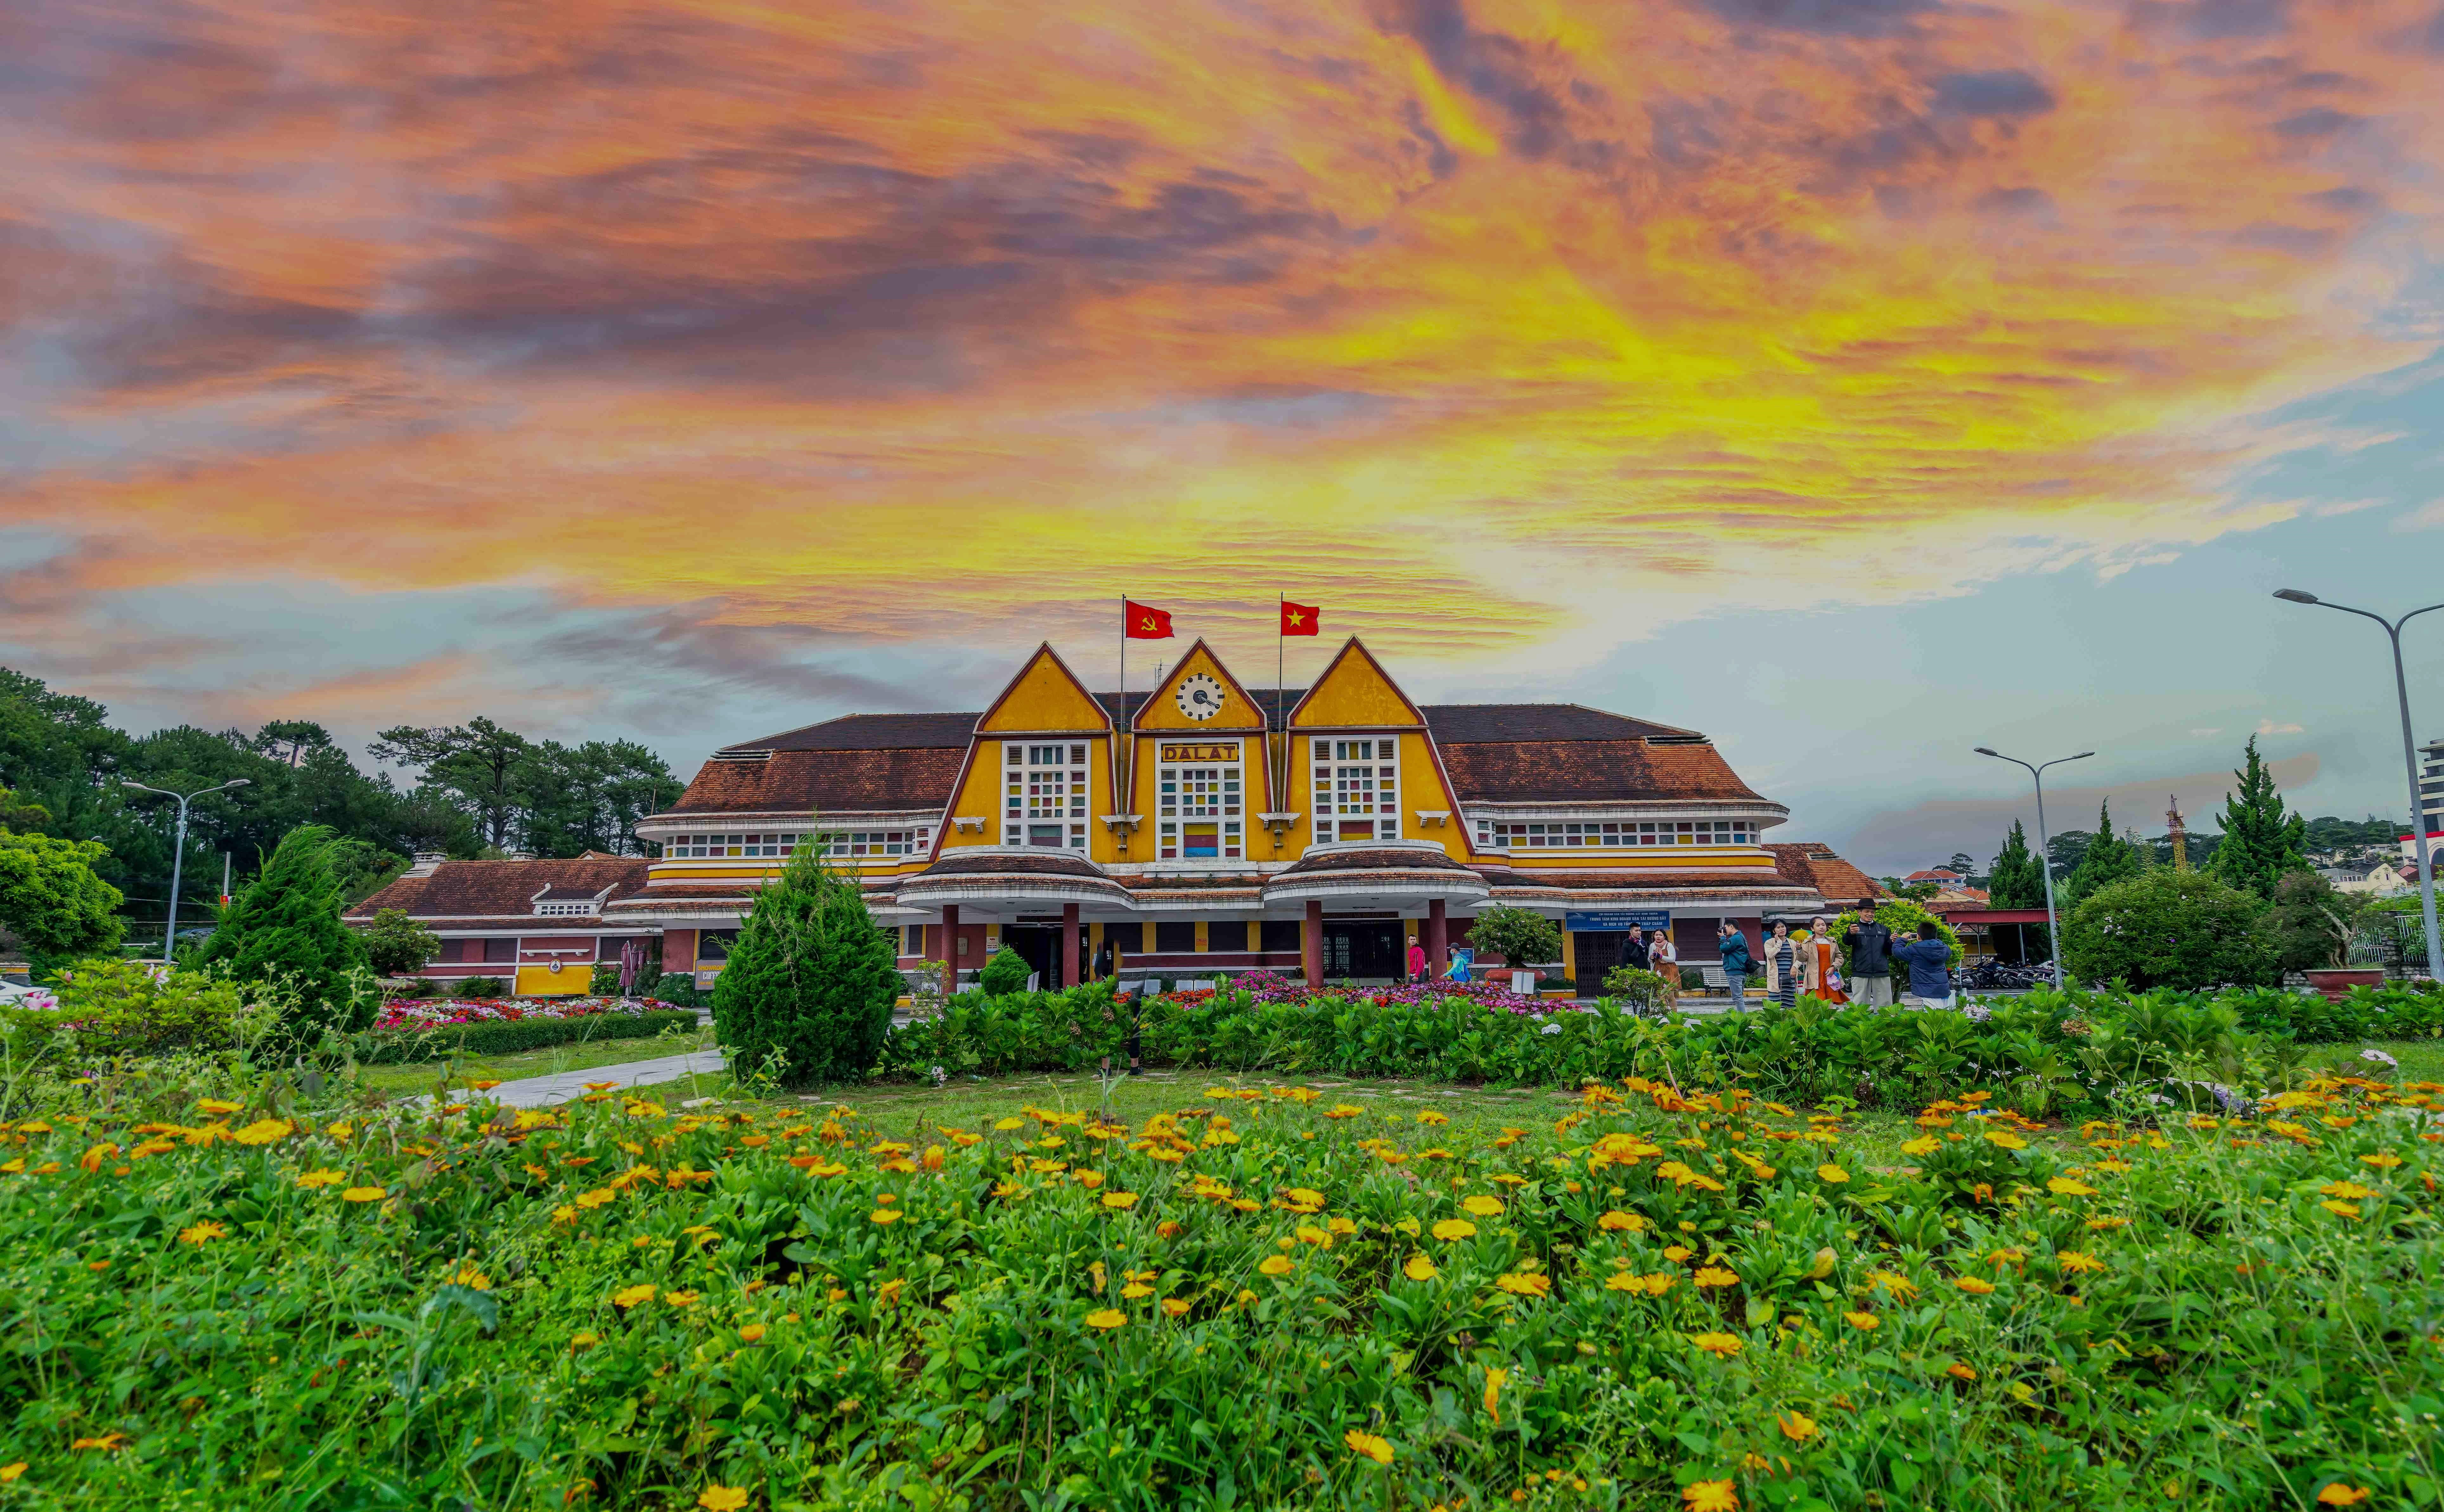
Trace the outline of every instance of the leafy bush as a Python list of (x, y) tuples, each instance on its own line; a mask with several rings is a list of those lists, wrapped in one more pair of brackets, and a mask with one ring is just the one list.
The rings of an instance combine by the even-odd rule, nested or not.
[(1611, 968), (1602, 979), (1602, 987), (1606, 997), (1625, 1003), (1638, 1011), (1648, 1012), (1658, 1011), (1671, 1002), (1662, 977), (1655, 971), (1625, 965)]
[(779, 1061), (779, 1074), (793, 1083), (842, 1081), (861, 1078), (877, 1064), (901, 986), (895, 941), (869, 916), (858, 884), (831, 873), (803, 846), (775, 879), (755, 892), (712, 995), (715, 1029), (734, 1066), (751, 1076)]
[(1002, 996), (1025, 990), (1033, 969), (1023, 956), (1010, 947), (1003, 946), (978, 972), (978, 985), (988, 996)]
[(2284, 873), (2276, 882), (2273, 900), (2262, 918), (2278, 969), (2289, 972), (2346, 967), (2356, 924), (2369, 901), (2366, 895), (2341, 893), (2330, 881), (2311, 871)]
[(1472, 947), (1482, 956), (1486, 952), (1501, 955), (1512, 968), (1560, 960), (1563, 949), (1559, 929), (1550, 919), (1529, 911), (1506, 905), (1495, 905), (1477, 914), (1472, 924), (1469, 936)]
[(0, 926), (16, 934), (38, 969), (46, 969), (65, 959), (114, 950), (122, 937), (123, 922), (116, 912), (123, 901), (122, 894), (93, 873), (93, 863), (109, 853), (102, 844), (0, 829)]
[(639, 997), (669, 1004), (675, 1006), (694, 1008), (706, 1005), (710, 994), (697, 987), (693, 971), (665, 971), (656, 978), (640, 978), (637, 991)]
[(2121, 981), (2141, 989), (2164, 986), (2192, 990), (2229, 985), (2251, 985), (2275, 981), (2280, 974), (2259, 917), (2263, 905), (2252, 895), (2199, 874), (2157, 868), (2103, 888), (2077, 908), (2064, 924), (2064, 965), (2082, 982)]
[(488, 998), (505, 996), (508, 991), (508, 984), (501, 978), (477, 976), (460, 979), (452, 985), (454, 996), (469, 998)]
[[(2427, 1339), (2438, 1253), (2419, 1109), (2332, 1085), (2261, 1123), (2096, 1129), (2093, 1147), (1951, 1101), (1929, 1106), (1904, 1166), (1842, 1126), (1745, 1098), (1617, 1083), (1590, 1094), (1563, 1127), (1508, 1131), (1347, 1090), (1219, 1088), (1129, 1127), (1044, 1111), (1008, 1130), (881, 1130), (791, 1104), (673, 1114), (639, 1097), (565, 1107), (536, 1128), (502, 1127), (490, 1106), (367, 1124), (240, 1097), (234, 1112), (94, 1088), (90, 1120), (32, 1119), (13, 1130), (27, 1172), (0, 1184), (0, 1295), (36, 1300), (49, 1348), (0, 1352), (0, 1462), (26, 1465), (9, 1493), (42, 1506), (923, 1507), (1351, 1507), (1525, 1503), (1538, 1508), (2282, 1507), (2432, 1503), (2433, 1444), (2402, 1416), (2444, 1397), (2444, 1358)], [(183, 1137), (207, 1118), (232, 1137)]]
[(1053, 991), (993, 993), (971, 990), (946, 1001), (938, 1013), (920, 1016), (890, 1030), (881, 1058), (885, 1073), (921, 1079), (936, 1064), (953, 1073), (986, 1076), (1035, 1071), (1075, 1072), (1092, 1068), (1107, 1058), (1124, 1058), (1131, 1015), (1138, 1006), (1116, 1005), (1113, 984), (1109, 980)]
[(366, 943), (341, 920), (342, 894), (327, 855), (332, 831), (309, 824), (289, 831), (277, 845), (259, 876), (235, 898), (198, 954), (200, 965), (223, 968), (236, 982), (267, 984), (294, 996), (281, 1032), (292, 1044), (312, 1044), (325, 1028), (347, 1034), (367, 1027), (379, 1007), (379, 994), (371, 983)]
[(384, 976), (411, 975), (422, 970), (439, 952), (441, 944), (438, 935), (401, 909), (388, 908), (380, 909), (361, 931), (372, 969)]
[(668, 1032), (694, 1032), (699, 1021), (690, 1010), (650, 1010), (639, 1014), (605, 1012), (566, 1018), (536, 1017), (450, 1025), (427, 1030), (368, 1030), (352, 1041), (353, 1053), (362, 1064), (384, 1064), (420, 1061), (458, 1055), (490, 1056), (573, 1043), (654, 1038)]
[(589, 980), (588, 992), (589, 996), (611, 996), (620, 993), (620, 968), (617, 962), (598, 962), (593, 966)]
[[(1686, 965), (1678, 967), (1678, 984), (1683, 992), (1703, 992), (1708, 986), (1703, 970), (1699, 968)], [(1605, 990), (1609, 991), (1609, 977), (1607, 979)]]
[(48, 1013), (14, 1012), (9, 1015), (11, 1041), (30, 1052), (53, 1028), (70, 1028), (76, 1052), (83, 1056), (147, 1055), (187, 1050), (227, 1053), (242, 1047), (242, 1026), (259, 1030), (261, 1017), (236, 985), (203, 972), (166, 969), (115, 958), (95, 957), (56, 973), (58, 1009)]

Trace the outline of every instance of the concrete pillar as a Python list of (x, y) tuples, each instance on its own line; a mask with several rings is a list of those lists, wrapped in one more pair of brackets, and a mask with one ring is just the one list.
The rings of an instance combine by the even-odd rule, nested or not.
[(958, 931), (959, 910), (957, 905), (945, 904), (943, 908), (943, 958), (946, 963), (942, 989), (946, 999), (958, 991)]
[(1431, 974), (1439, 980), (1449, 969), (1447, 904), (1441, 897), (1429, 900), (1424, 941)]
[(1079, 903), (1066, 903), (1063, 909), (1063, 951), (1061, 961), (1061, 986), (1073, 986), (1084, 981), (1086, 975), (1081, 951), (1082, 937)]
[(1308, 899), (1305, 904), (1305, 916), (1302, 938), (1303, 964), (1305, 983), (1312, 989), (1322, 987), (1324, 979), (1323, 967), (1322, 933), (1324, 923), (1322, 899)]

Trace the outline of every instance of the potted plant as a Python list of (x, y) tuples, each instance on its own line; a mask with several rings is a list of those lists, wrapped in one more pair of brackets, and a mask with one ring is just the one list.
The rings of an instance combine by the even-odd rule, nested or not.
[(2302, 872), (2284, 876), (2266, 915), (2266, 927), (2273, 937), (2278, 957), (2285, 968), (2302, 970), (2310, 986), (2330, 1001), (2340, 1000), (2353, 986), (2379, 986), (2384, 978), (2381, 967), (2350, 967), (2349, 954), (2357, 919), (2368, 899), (2341, 892), (2315, 873)]

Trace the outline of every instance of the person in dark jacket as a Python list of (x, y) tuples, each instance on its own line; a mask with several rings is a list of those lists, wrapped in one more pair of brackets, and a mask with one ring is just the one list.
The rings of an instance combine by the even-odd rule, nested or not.
[(1918, 940), (1892, 949), (1891, 957), (1908, 968), (1911, 993), (1923, 1007), (1949, 1008), (1953, 1005), (1952, 978), (1949, 969), (1952, 950), (1933, 922), (1922, 922), (1917, 926)]
[(1754, 963), (1744, 932), (1732, 921), (1725, 920), (1718, 927), (1718, 950), (1731, 1005), (1735, 1008), (1744, 1006), (1747, 978), (1753, 971)]
[(1650, 952), (1642, 928), (1633, 927), (1623, 944), (1620, 964), (1633, 968), (1643, 970), (1651, 968)]
[(1892, 971), (1893, 938), (1890, 929), (1877, 920), (1871, 910), (1862, 910), (1853, 926), (1842, 935), (1842, 943), (1849, 953), (1849, 999), (1853, 1004), (1870, 1006), (1890, 1006), (1896, 1003)]

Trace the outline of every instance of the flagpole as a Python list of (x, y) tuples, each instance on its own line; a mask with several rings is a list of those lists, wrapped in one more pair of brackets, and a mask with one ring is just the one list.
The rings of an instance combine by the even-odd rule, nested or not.
[[(1123, 594), (1122, 636), (1120, 651), (1120, 688), (1118, 718), (1119, 725), (1115, 731), (1113, 757), (1115, 772), (1121, 784), (1119, 795), (1120, 812), (1126, 813), (1133, 797), (1126, 773), (1122, 769), (1121, 747), (1125, 741), (1129, 725), (1125, 693), (1125, 673), (1126, 642), (1129, 637), (1129, 618), (1128, 600)], [(1133, 758), (1133, 747), (1128, 754)]]
[[(1286, 595), (1276, 595), (1281, 603), (1277, 606), (1277, 645), (1276, 726), (1281, 728), (1283, 719), (1282, 708), (1285, 692), (1286, 672), (1286, 637), (1282, 617), (1286, 612)], [(1283, 738), (1283, 757), (1279, 766), (1280, 776), (1275, 787), (1274, 806), (1277, 811), (1285, 811), (1289, 765), (1289, 736), (1284, 727), (1280, 731)]]

